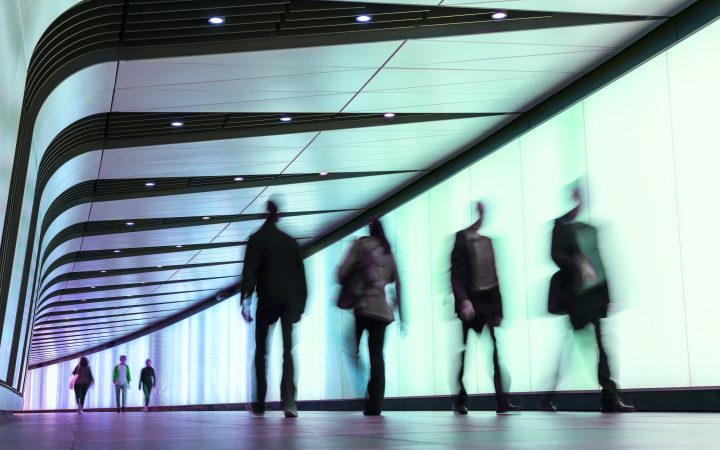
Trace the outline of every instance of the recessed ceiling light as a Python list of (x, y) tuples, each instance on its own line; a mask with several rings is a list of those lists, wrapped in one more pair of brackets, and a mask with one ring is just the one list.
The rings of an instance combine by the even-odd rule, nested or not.
[(129, 226), (134, 226), (135, 223), (133, 222), (126, 222), (126, 225)]
[(163, 266), (162, 265), (158, 265), (155, 267), (159, 268), (163, 268)]
[(242, 181), (245, 179), (242, 177), (236, 177), (235, 176), (234, 181)]
[(224, 24), (225, 22), (225, 18), (223, 17), (216, 16), (208, 19), (208, 22), (213, 25), (217, 25)]
[(319, 175), (322, 176), (327, 176), (328, 174), (328, 172), (322, 171), (324, 172), (320, 172)]
[(355, 20), (358, 22), (362, 23), (366, 23), (371, 21), (372, 20), (372, 16), (368, 15), (358, 15), (360, 16), (356, 16)]
[(118, 249), (117, 249), (112, 251), (115, 253), (119, 253), (122, 251)]
[(209, 220), (210, 218), (209, 216), (206, 216), (202, 217), (202, 220)]
[(101, 270), (101, 273), (105, 273), (108, 271), (106, 270)]
[(395, 117), (396, 114), (394, 113), (385, 113), (384, 116), (386, 118), (391, 118)]
[(284, 116), (280, 118), (280, 120), (281, 122), (288, 123), (292, 121), (292, 118), (288, 116)]
[(91, 289), (95, 289), (96, 287), (95, 286), (91, 286)]
[(173, 127), (177, 127), (175, 128), (181, 127), (185, 124), (184, 123), (180, 121), (174, 121), (169, 124)]
[(496, 11), (491, 15), (492, 19), (497, 20), (501, 20), (507, 18), (508, 15), (506, 11)]
[(155, 183), (151, 181), (147, 182), (145, 184), (146, 187), (154, 187), (155, 185)]
[(178, 248), (182, 248), (184, 246), (182, 245), (177, 245), (174, 247)]

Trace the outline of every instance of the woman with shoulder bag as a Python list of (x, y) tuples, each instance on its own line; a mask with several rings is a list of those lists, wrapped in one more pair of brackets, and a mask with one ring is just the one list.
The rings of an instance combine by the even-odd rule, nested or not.
[(72, 387), (74, 390), (77, 404), (78, 414), (83, 414), (83, 407), (86, 395), (89, 388), (94, 382), (94, 381), (87, 357), (81, 357), (78, 364), (72, 373), (75, 377)]
[(360, 238), (355, 241), (338, 269), (338, 278), (342, 284), (352, 281), (361, 292), (353, 293), (354, 301), (353, 307), (356, 320), (356, 343), (358, 347), (363, 333), (367, 330), (370, 359), (370, 377), (367, 387), (367, 394), (363, 414), (368, 415), (381, 415), (385, 388), (385, 376), (383, 347), (386, 327), (395, 320), (393, 309), (388, 303), (385, 292), (385, 285), (395, 282), (396, 288), (396, 304), (402, 323), (400, 288), (400, 283), (394, 258), (389, 243), (379, 220), (373, 220), (369, 226), (369, 236)]

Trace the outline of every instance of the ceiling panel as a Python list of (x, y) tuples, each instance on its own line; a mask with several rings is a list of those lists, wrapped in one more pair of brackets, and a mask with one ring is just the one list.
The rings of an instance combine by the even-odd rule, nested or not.
[[(525, 10), (597, 13), (643, 15), (671, 15), (691, 4), (695, 0), (605, 0), (601, 1), (591, 0), (526, 0), (482, 1), (454, 0), (445, 0), (441, 3), (446, 6), (456, 6), (486, 8), (496, 8)], [(388, 1), (380, 0), (379, 3), (391, 3)]]
[(81, 249), (85, 251), (90, 250), (119, 249), (127, 248), (161, 246), (168, 245), (202, 244), (210, 242), (225, 228), (226, 224), (208, 224), (181, 228), (132, 232), (119, 234), (96, 236), (88, 236), (83, 240)]

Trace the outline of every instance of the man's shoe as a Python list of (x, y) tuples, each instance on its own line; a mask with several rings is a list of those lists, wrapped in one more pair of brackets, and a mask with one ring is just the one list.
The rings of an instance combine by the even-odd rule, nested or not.
[(552, 401), (547, 401), (549, 402), (545, 402), (538, 404), (538, 411), (549, 412), (558, 412), (558, 409), (556, 404)]
[(293, 407), (286, 407), (284, 410), (284, 414), (286, 418), (297, 418), (298, 416), (298, 412), (295, 406), (291, 406)]
[(453, 407), (453, 413), (457, 415), (466, 415), (468, 414), (468, 410), (466, 406), (464, 405), (457, 405)]
[(258, 403), (253, 403), (252, 405), (251, 403), (250, 411), (253, 416), (259, 417), (264, 416), (265, 410), (264, 405), (256, 404)]
[(513, 404), (508, 401), (505, 401), (497, 404), (496, 413), (500, 414), (512, 412), (518, 412), (523, 411), (521, 407)]
[(619, 400), (614, 400), (616, 401), (604, 402), (602, 403), (601, 412), (604, 413), (630, 413), (636, 411), (635, 406), (626, 404)]
[(366, 416), (379, 416), (383, 413), (379, 410), (369, 410), (365, 409), (362, 413)]
[(120, 414), (119, 413), (121, 412), (120, 408), (117, 408), (116, 413)]

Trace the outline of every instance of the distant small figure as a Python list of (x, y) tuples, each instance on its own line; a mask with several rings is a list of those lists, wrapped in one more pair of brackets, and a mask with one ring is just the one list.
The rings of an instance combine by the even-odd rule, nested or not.
[(279, 219), (278, 206), (272, 201), (268, 201), (267, 206), (268, 215), (266, 221), (257, 232), (250, 236), (244, 260), (243, 277), (241, 284), (241, 301), (243, 318), (249, 323), (253, 320), (250, 308), (252, 295), (257, 287), (258, 304), (256, 312), (257, 320), (255, 327), (255, 371), (257, 384), (254, 400), (251, 405), (252, 414), (259, 416), (264, 414), (267, 387), (266, 370), (267, 339), (270, 326), (280, 320), (283, 340), (283, 369), (280, 393), (285, 417), (292, 418), (298, 416), (295, 400), (296, 390), (294, 371), (292, 333), (294, 323), (299, 322), (304, 311), (307, 297), (307, 288), (304, 265), (299, 245), (293, 238), (277, 228), (276, 224)]
[(353, 307), (356, 321), (356, 344), (358, 348), (363, 333), (367, 329), (370, 361), (370, 374), (363, 414), (368, 415), (381, 415), (383, 406), (385, 387), (385, 373), (383, 349), (386, 327), (394, 321), (394, 313), (386, 298), (385, 288), (387, 284), (395, 282), (396, 288), (396, 305), (402, 322), (400, 279), (390, 245), (379, 220), (373, 220), (369, 226), (369, 236), (356, 239), (338, 269), (338, 278), (345, 292), (349, 287), (353, 292), (352, 304), (347, 307)]
[(147, 358), (146, 362), (146, 366), (141, 370), (140, 376), (139, 389), (143, 391), (144, 397), (144, 411), (148, 413), (148, 408), (150, 400), (151, 393), (153, 388), (155, 387), (156, 381), (154, 369), (151, 364), (152, 364), (151, 360)]
[(471, 226), (456, 233), (455, 242), (451, 256), (451, 283), (454, 296), (456, 313), (462, 322), (463, 330), (463, 348), (458, 376), (459, 389), (453, 409), (456, 414), (465, 415), (469, 413), (466, 404), (468, 396), (463, 383), (465, 358), (465, 351), (469, 330), (473, 330), (479, 335), (486, 325), (493, 341), (493, 360), (496, 413), (519, 411), (521, 408), (509, 402), (503, 388), (501, 368), (499, 361), (495, 328), (500, 326), (503, 318), (503, 311), (493, 247), (491, 239), (479, 233), (484, 217), (484, 204), (477, 201), (476, 208), (479, 217)]
[(126, 363), (126, 356), (122, 354), (119, 358), (120, 363), (115, 366), (113, 373), (113, 383), (115, 387), (117, 413), (125, 412), (127, 393), (128, 387), (131, 380), (130, 370)]
[(83, 414), (84, 403), (88, 389), (94, 382), (94, 380), (88, 359), (85, 357), (81, 357), (78, 364), (75, 368), (72, 373), (75, 376), (73, 384), (77, 406), (78, 414)]
[[(566, 214), (556, 220), (552, 234), (551, 257), (560, 269), (552, 277), (549, 290), (548, 309), (550, 313), (569, 316), (573, 330), (580, 330), (591, 324), (594, 328), (598, 351), (597, 378), (602, 389), (601, 398), (601, 411), (607, 413), (634, 412), (635, 408), (622, 402), (618, 388), (612, 378), (607, 356), (602, 342), (601, 319), (606, 317), (610, 300), (604, 267), (598, 248), (596, 227), (575, 220), (583, 205), (580, 190), (576, 186), (571, 193), (575, 206)], [(558, 410), (553, 400), (553, 392), (549, 392), (542, 398), (538, 409), (553, 412)]]

